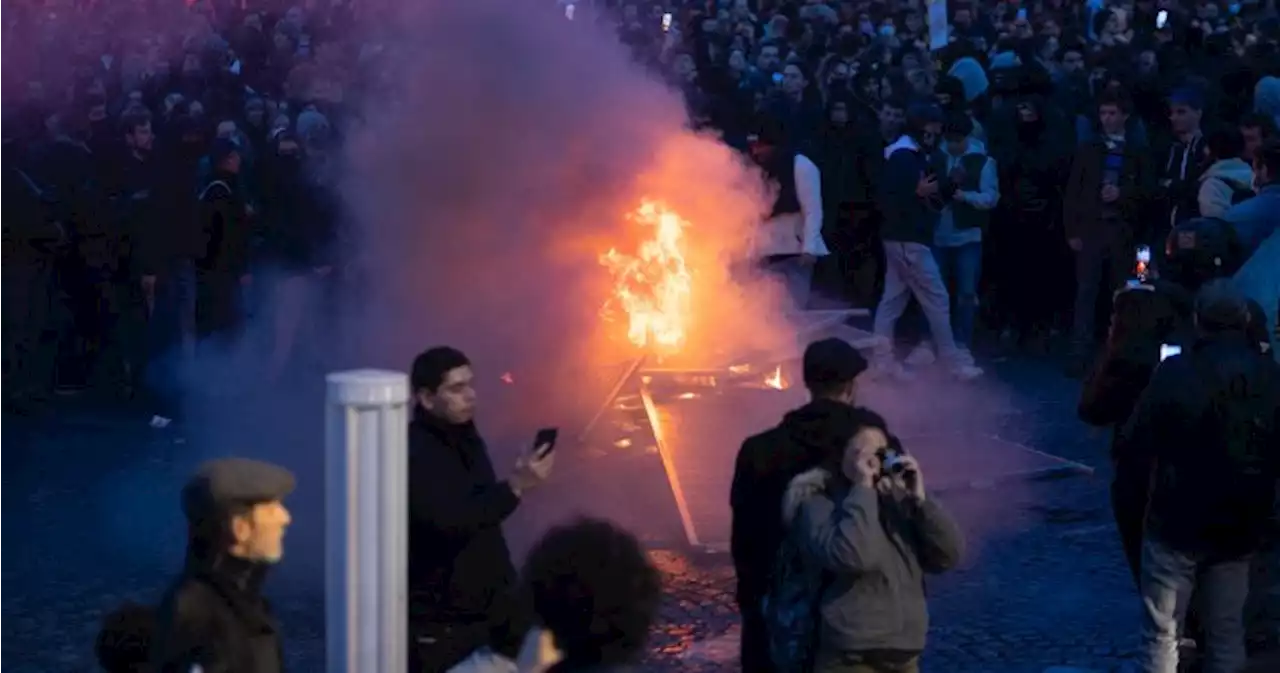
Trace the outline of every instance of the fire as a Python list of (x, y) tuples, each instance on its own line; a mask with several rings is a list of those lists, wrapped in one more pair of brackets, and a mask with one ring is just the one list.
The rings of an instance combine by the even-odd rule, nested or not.
[(691, 278), (684, 257), (684, 231), (690, 224), (660, 202), (646, 198), (629, 218), (652, 232), (641, 244), (635, 255), (622, 254), (615, 248), (599, 256), (600, 264), (608, 269), (614, 281), (613, 295), (601, 312), (608, 318), (613, 305), (620, 305), (627, 315), (628, 324), (627, 337), (636, 347), (649, 347), (668, 352), (677, 350), (685, 343), (690, 312)]
[(764, 383), (767, 387), (779, 390), (784, 390), (786, 387), (786, 382), (783, 378), (781, 364), (765, 379)]

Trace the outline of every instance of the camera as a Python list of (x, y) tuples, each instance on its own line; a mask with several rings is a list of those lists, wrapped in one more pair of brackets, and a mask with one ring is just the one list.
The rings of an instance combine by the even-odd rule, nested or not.
[(900, 449), (890, 448), (886, 448), (879, 451), (878, 455), (880, 459), (882, 476), (892, 476), (902, 474), (906, 468), (906, 464), (904, 460), (904, 454)]

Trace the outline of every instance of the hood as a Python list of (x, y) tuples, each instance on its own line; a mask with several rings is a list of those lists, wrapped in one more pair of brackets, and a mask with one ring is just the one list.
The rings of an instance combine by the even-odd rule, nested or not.
[(848, 405), (834, 400), (816, 399), (786, 414), (778, 428), (786, 434), (790, 443), (801, 451), (806, 466), (823, 465), (824, 461), (837, 460), (856, 430), (854, 418)]
[(1255, 88), (1254, 99), (1254, 108), (1255, 112), (1274, 118), (1280, 118), (1280, 78), (1270, 76), (1260, 79)]
[(1253, 176), (1251, 166), (1240, 158), (1231, 158), (1215, 162), (1209, 166), (1201, 176), (1201, 182), (1212, 177), (1244, 187), (1252, 185)]
[(790, 526), (802, 505), (807, 499), (824, 491), (831, 475), (827, 470), (820, 468), (815, 468), (798, 475), (790, 481), (782, 499), (782, 519), (785, 526)]
[(971, 102), (986, 92), (989, 87), (989, 80), (986, 73), (980, 63), (972, 57), (964, 57), (957, 60), (948, 71), (949, 75), (954, 77), (960, 81), (964, 89), (964, 94), (967, 102)]
[[(971, 136), (968, 138), (968, 147), (962, 156), (969, 155), (975, 155), (986, 156), (987, 154), (985, 144), (981, 141)], [(948, 152), (946, 154), (954, 159), (955, 157)]]
[(919, 151), (921, 147), (909, 136), (904, 134), (895, 141), (887, 146), (884, 151), (884, 157), (886, 160), (890, 158), (892, 154), (899, 150), (906, 149), (914, 151)]

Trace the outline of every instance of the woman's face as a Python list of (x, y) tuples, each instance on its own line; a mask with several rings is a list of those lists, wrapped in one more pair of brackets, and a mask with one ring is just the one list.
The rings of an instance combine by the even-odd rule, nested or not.
[(888, 439), (884, 432), (877, 428), (863, 428), (857, 432), (847, 445), (843, 457), (842, 466), (842, 472), (846, 475), (851, 477), (857, 473), (859, 464), (873, 457), (887, 447)]
[(840, 126), (846, 125), (849, 120), (848, 109), (846, 104), (842, 102), (837, 102), (832, 104), (829, 117), (832, 124)]
[(743, 51), (739, 49), (735, 49), (730, 52), (728, 60), (728, 67), (735, 72), (740, 72), (745, 70), (747, 64), (745, 55)]

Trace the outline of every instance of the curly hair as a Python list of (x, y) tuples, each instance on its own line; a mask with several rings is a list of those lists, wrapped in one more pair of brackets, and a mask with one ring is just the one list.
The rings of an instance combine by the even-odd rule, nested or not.
[(661, 598), (661, 578), (632, 534), (607, 521), (586, 518), (548, 531), (528, 554), (521, 576), (532, 598), (534, 611), (541, 622), (552, 634), (567, 663), (579, 665), (617, 665), (633, 661), (644, 647)]

